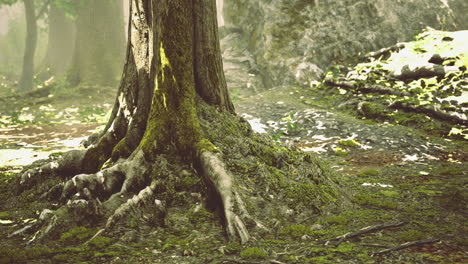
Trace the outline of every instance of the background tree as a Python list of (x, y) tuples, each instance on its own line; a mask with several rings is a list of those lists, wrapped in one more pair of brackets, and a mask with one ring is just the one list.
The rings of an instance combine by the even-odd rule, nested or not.
[[(20, 191), (34, 187), (55, 175), (62, 177), (63, 182), (55, 185), (44, 196), (63, 205), (55, 215), (64, 218), (68, 215), (70, 221), (60, 221), (63, 225), (86, 221), (96, 224), (96, 219), (107, 219), (99, 233), (108, 230), (123, 219), (134, 216), (137, 209), (150, 211), (154, 224), (165, 225), (164, 218), (171, 207), (189, 207), (195, 204), (189, 193), (198, 191), (204, 194), (209, 206), (219, 209), (229, 237), (248, 241), (253, 232), (260, 234), (282, 218), (290, 217), (292, 207), (297, 220), (307, 219), (311, 213), (327, 211), (342, 200), (329, 170), (315, 158), (305, 153), (288, 150), (253, 132), (247, 122), (236, 116), (228, 94), (222, 65), (217, 28), (215, 0), (133, 0), (131, 4), (127, 55), (122, 79), (110, 120), (101, 134), (90, 138), (87, 149), (68, 152), (57, 162), (47, 163), (41, 167), (25, 171), (20, 178)], [(54, 230), (44, 216), (35, 226), (42, 227), (37, 239)]]
[(37, 19), (36, 17), (34, 0), (24, 0), (25, 13), (26, 21), (26, 41), (23, 62), (23, 66), (18, 88), (18, 91), (29, 91), (33, 89), (34, 85), (33, 81), (34, 75), (34, 56), (36, 48), (37, 38)]
[[(40, 9), (37, 12), (36, 9), (35, 0), (23, 0), (24, 8), (25, 12), (26, 28), (26, 33), (25, 44), (21, 74), (17, 90), (21, 92), (33, 90), (34, 86), (34, 59), (36, 51), (37, 45), (38, 35), (37, 20), (44, 14), (48, 7), (50, 0), (41, 1)], [(11, 5), (15, 4), (18, 0), (1, 0), (0, 5)]]
[(74, 11), (73, 6), (73, 2), (61, 0), (51, 2), (48, 12), (48, 39), (46, 55), (39, 69), (39, 73), (45, 78), (49, 76), (55, 76), (64, 74), (70, 65), (74, 49), (75, 41), (75, 26), (72, 19), (72, 15)]
[(84, 82), (103, 85), (114, 84), (119, 77), (122, 65), (122, 60), (125, 48), (125, 42), (123, 12), (123, 6), (122, 1), (108, 0), (102, 0), (98, 1), (90, 0), (83, 0), (76, 3), (76, 34), (72, 64), (68, 74), (68, 80), (74, 85)]

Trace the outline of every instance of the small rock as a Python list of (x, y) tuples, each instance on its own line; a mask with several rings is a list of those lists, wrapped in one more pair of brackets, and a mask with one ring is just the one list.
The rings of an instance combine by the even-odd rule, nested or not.
[(321, 230), (325, 227), (323, 225), (319, 224), (315, 224), (311, 226), (310, 229), (313, 230)]

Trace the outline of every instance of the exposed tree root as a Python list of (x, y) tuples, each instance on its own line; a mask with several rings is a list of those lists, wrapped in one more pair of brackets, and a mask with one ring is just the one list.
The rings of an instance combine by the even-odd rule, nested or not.
[[(34, 224), (17, 231), (14, 235), (28, 236), (32, 242), (51, 237), (57, 237), (74, 225), (92, 224), (101, 228), (92, 239), (104, 234), (117, 234), (121, 230), (119, 226), (139, 221), (146, 226), (165, 226), (168, 213), (172, 207), (197, 208), (189, 197), (180, 195), (199, 193), (206, 198), (205, 202), (212, 209), (214, 204), (220, 210), (227, 237), (232, 240), (239, 240), (243, 243), (269, 232), (267, 226), (273, 226), (296, 215), (298, 221), (309, 218), (308, 210), (317, 213), (322, 206), (338, 203), (333, 197), (339, 198), (335, 184), (329, 177), (327, 169), (312, 157), (304, 153), (296, 153), (271, 143), (265, 138), (253, 134), (247, 123), (229, 113), (216, 111), (209, 106), (202, 104), (198, 115), (207, 141), (217, 145), (213, 149), (201, 151), (192, 159), (188, 159), (175, 151), (170, 153), (147, 156), (143, 150), (138, 148), (127, 158), (120, 158), (116, 161), (108, 160), (99, 171), (92, 173), (83, 173), (78, 161), (83, 160), (86, 150), (66, 153), (61, 161), (48, 163), (40, 168), (29, 170), (22, 174), (22, 189), (30, 188), (48, 179), (62, 180), (41, 196), (59, 205), (52, 205), (56, 210), (45, 210), (44, 216)], [(195, 185), (184, 185), (183, 178), (195, 181)], [(246, 171), (239, 173), (236, 168), (245, 167)], [(31, 171), (37, 174), (33, 177), (28, 175)], [(182, 196), (184, 201), (175, 199)], [(52, 178), (54, 174), (61, 177)]]
[(203, 175), (208, 182), (213, 185), (222, 202), (226, 224), (227, 231), (230, 238), (239, 237), (242, 243), (246, 243), (250, 237), (249, 233), (243, 221), (240, 216), (248, 217), (248, 214), (239, 195), (233, 190), (233, 180), (231, 175), (226, 171), (224, 163), (220, 160), (219, 156), (211, 152), (204, 152), (200, 154), (200, 161), (203, 173)]
[(379, 231), (384, 229), (402, 226), (402, 225), (407, 224), (404, 222), (397, 222), (395, 223), (381, 224), (365, 227), (359, 230), (354, 232), (350, 232), (336, 237), (328, 240), (324, 243), (327, 244), (336, 241), (335, 243), (338, 245), (346, 239), (348, 239), (362, 235)]

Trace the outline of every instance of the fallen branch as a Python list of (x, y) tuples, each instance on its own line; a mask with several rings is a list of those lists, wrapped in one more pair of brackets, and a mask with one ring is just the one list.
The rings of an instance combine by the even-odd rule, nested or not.
[(394, 71), (390, 75), (393, 77), (404, 81), (409, 80), (413, 80), (423, 78), (433, 77), (437, 76), (440, 77), (444, 76), (449, 73), (454, 72), (458, 72), (461, 70), (455, 66), (444, 66), (432, 63), (426, 62), (428, 63), (421, 63), (413, 65), (409, 64), (405, 65), (399, 69)]
[(329, 79), (325, 81), (325, 84), (346, 89), (346, 90), (350, 90), (355, 89), (360, 92), (365, 93), (387, 94), (401, 96), (410, 96), (410, 93), (402, 91), (399, 91), (395, 89), (375, 84), (370, 85), (362, 87), (357, 86), (355, 82), (351, 81), (343, 80), (333, 80)]
[(389, 107), (394, 109), (398, 109), (410, 112), (422, 113), (442, 121), (448, 122), (453, 124), (457, 124), (468, 125), (468, 120), (449, 113), (439, 109), (426, 107), (422, 106), (416, 106), (401, 102), (396, 102), (389, 106)]
[(402, 43), (398, 43), (390, 47), (380, 49), (380, 50), (373, 52), (368, 53), (363, 57), (368, 58), (380, 58), (378, 57), (389, 55), (390, 52), (399, 51), (397, 50), (403, 49), (406, 45), (408, 43), (403, 42)]
[(368, 247), (384, 248), (387, 248), (385, 249), (389, 248), (389, 246), (376, 244), (361, 244), (361, 246)]
[(423, 240), (419, 240), (411, 242), (407, 242), (395, 247), (390, 248), (376, 252), (371, 254), (371, 256), (385, 254), (390, 252), (399, 250), (414, 246), (422, 245), (424, 244), (435, 243), (441, 241), (438, 239), (425, 239)]
[(364, 234), (376, 232), (385, 229), (389, 228), (398, 227), (406, 224), (406, 222), (397, 222), (395, 223), (381, 224), (365, 227), (359, 230), (354, 232), (350, 232), (328, 240), (324, 244), (327, 245), (331, 242), (335, 241), (339, 241), (335, 244), (339, 244), (342, 242), (346, 239), (347, 239), (359, 236)]

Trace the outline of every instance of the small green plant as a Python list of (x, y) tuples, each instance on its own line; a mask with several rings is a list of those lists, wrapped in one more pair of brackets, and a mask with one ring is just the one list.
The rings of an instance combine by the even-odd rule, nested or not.
[(371, 177), (378, 176), (379, 174), (379, 172), (375, 169), (368, 168), (368, 169), (363, 170), (357, 174), (357, 176), (362, 177)]
[(417, 240), (423, 239), (425, 236), (423, 232), (416, 230), (411, 230), (407, 231), (405, 231), (401, 232), (398, 236), (398, 239), (402, 242), (412, 241)]
[(262, 249), (257, 247), (252, 247), (244, 250), (240, 253), (241, 258), (246, 259), (265, 259), (267, 256), (266, 252)]
[(297, 124), (296, 116), (295, 118), (296, 112), (290, 112), (289, 115), (281, 119), (286, 122), (287, 128), (287, 133), (292, 135), (296, 134), (301, 131), (301, 127)]
[(348, 152), (339, 147), (337, 147), (334, 149), (335, 155), (340, 156), (347, 156), (348, 154)]
[(94, 234), (94, 230), (86, 228), (87, 227), (77, 226), (76, 226), (61, 235), (60, 238), (61, 241), (71, 241), (78, 240), (80, 241), (89, 238)]
[(296, 225), (291, 225), (287, 226), (280, 231), (279, 234), (282, 235), (289, 236), (293, 238), (299, 238), (306, 234), (310, 232), (310, 229), (307, 227), (303, 225), (299, 224), (294, 224)]
[(357, 147), (361, 146), (361, 144), (355, 140), (353, 139), (350, 139), (346, 140), (341, 140), (337, 143), (343, 146), (350, 147)]
[(346, 216), (342, 215), (335, 215), (337, 216), (332, 216), (330, 217), (326, 220), (328, 224), (337, 225), (343, 225), (348, 223), (349, 221), (349, 220)]

